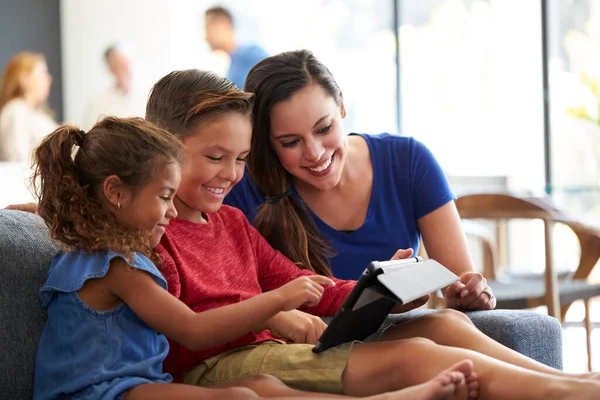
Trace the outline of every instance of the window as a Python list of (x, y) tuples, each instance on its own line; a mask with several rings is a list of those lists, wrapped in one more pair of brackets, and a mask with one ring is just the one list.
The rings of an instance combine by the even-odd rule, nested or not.
[(542, 192), (544, 184), (543, 117), (541, 61), (541, 4), (535, 1), (495, 0), (401, 0), (399, 10), (401, 117), (401, 131), (422, 141), (432, 150), (445, 170), (458, 193), (471, 187), (485, 186), (491, 189)]
[[(348, 114), (344, 122), (348, 132), (396, 132), (396, 66), (393, 9), (393, 2), (385, 0), (316, 0), (295, 2), (271, 0), (244, 2), (228, 0), (220, 3), (231, 10), (234, 17), (238, 40), (242, 42), (254, 42), (260, 44), (270, 54), (305, 48), (311, 50), (331, 71), (342, 89)], [(220, 72), (225, 73), (227, 64)]]
[(598, 54), (600, 47), (600, 37), (597, 31), (600, 21), (600, 2), (585, 0), (550, 0), (548, 4), (548, 41), (551, 137), (551, 185), (549, 189), (558, 206), (575, 214), (584, 215), (592, 220), (600, 221), (600, 90), (598, 86), (600, 78), (600, 58)]

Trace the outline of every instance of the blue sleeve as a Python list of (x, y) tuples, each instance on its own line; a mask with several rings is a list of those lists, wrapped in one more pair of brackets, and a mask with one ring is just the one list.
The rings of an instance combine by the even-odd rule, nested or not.
[(255, 53), (256, 63), (268, 57), (268, 53), (262, 48), (263, 47), (257, 46), (257, 49)]
[(411, 160), (410, 171), (414, 211), (414, 215), (418, 219), (428, 214), (455, 199), (445, 174), (441, 167), (431, 152), (425, 145), (413, 138), (411, 145)]
[(244, 176), (241, 181), (232, 188), (225, 198), (223, 203), (232, 207), (238, 208), (242, 211), (249, 221), (253, 221), (259, 208), (264, 202), (264, 195), (262, 192), (251, 179), (250, 175), (246, 169)]

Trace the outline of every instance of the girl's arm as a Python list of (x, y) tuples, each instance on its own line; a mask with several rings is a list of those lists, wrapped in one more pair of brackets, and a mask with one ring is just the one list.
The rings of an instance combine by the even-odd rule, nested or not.
[(315, 303), (319, 301), (323, 291), (322, 285), (329, 284), (324, 280), (307, 279), (294, 281), (280, 290), (268, 292), (238, 303), (198, 313), (193, 312), (189, 307), (160, 287), (148, 273), (128, 266), (123, 258), (116, 258), (111, 261), (110, 269), (105, 278), (110, 291), (128, 305), (136, 314), (141, 319), (154, 329), (193, 351), (210, 348), (232, 341), (251, 331), (258, 330), (270, 318), (278, 312), (295, 308), (305, 303)]

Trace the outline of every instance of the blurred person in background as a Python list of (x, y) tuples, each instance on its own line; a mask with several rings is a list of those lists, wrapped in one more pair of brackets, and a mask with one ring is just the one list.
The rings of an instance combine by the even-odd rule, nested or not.
[(230, 65), (227, 74), (227, 78), (234, 83), (239, 88), (243, 88), (244, 82), (248, 73), (253, 66), (260, 61), (268, 56), (265, 50), (257, 44), (239, 44), (236, 38), (234, 30), (234, 24), (232, 14), (226, 9), (222, 7), (212, 7), (205, 11), (205, 24), (206, 40), (213, 51), (225, 51), (230, 57)]
[(27, 52), (21, 52), (13, 56), (9, 61), (4, 71), (0, 85), (0, 161), (29, 162), (32, 150), (38, 145), (45, 136), (55, 130), (58, 125), (53, 118), (47, 105), (52, 79), (48, 71), (46, 61), (43, 54)]
[(146, 99), (144, 95), (134, 90), (132, 83), (132, 70), (130, 60), (126, 51), (121, 45), (112, 45), (105, 50), (104, 55), (105, 62), (110, 73), (114, 78), (114, 83), (112, 87), (105, 91), (97, 95), (87, 104), (83, 119), (82, 126), (85, 130), (89, 130), (102, 118), (106, 116), (122, 117), (144, 117), (145, 111)]

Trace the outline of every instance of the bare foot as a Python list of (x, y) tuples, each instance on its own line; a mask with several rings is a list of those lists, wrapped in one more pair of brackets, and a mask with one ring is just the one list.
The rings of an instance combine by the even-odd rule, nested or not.
[[(464, 360), (442, 372), (434, 378), (425, 383), (407, 388), (402, 390), (371, 397), (367, 399), (374, 400), (466, 400), (477, 397), (478, 391), (478, 384), (476, 375), (473, 372), (473, 363), (469, 360)], [(470, 395), (475, 393), (475, 397)]]

